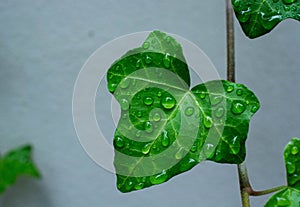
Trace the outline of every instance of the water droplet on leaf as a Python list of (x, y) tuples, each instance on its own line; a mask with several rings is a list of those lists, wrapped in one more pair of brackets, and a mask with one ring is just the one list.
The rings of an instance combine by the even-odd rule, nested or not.
[(235, 89), (234, 88), (233, 86), (229, 85), (226, 90), (229, 94), (231, 92)]
[(240, 96), (243, 94), (243, 90), (242, 89), (238, 89), (236, 92), (237, 95)]
[(126, 78), (124, 78), (120, 83), (120, 87), (124, 89), (129, 87), (130, 83), (130, 79)]
[(185, 111), (185, 113), (188, 117), (189, 116), (193, 115), (194, 111), (194, 108), (192, 107), (187, 107)]
[(147, 154), (149, 153), (152, 145), (150, 144), (152, 143), (149, 143), (145, 145), (142, 149), (142, 153), (146, 155)]
[(225, 113), (225, 108), (221, 106), (222, 107), (217, 108), (215, 111), (215, 116), (218, 118), (224, 117), (223, 116)]
[(124, 147), (124, 142), (122, 138), (118, 136), (115, 138), (115, 145), (120, 148)]
[(146, 132), (151, 133), (153, 131), (153, 127), (151, 123), (152, 122), (147, 121), (146, 123), (145, 121), (145, 128)]
[(170, 60), (170, 56), (169, 58), (170, 54), (166, 53), (166, 54), (163, 59), (163, 63), (166, 68), (169, 68), (171, 63)]
[(148, 49), (150, 47), (150, 43), (146, 41), (143, 43), (143, 48), (146, 49)]
[(109, 82), (108, 86), (108, 90), (112, 93), (114, 92), (117, 86), (117, 84)]
[(183, 158), (184, 156), (185, 151), (184, 150), (183, 148), (180, 148), (175, 155), (175, 158), (178, 159), (178, 160)]
[(153, 99), (150, 97), (145, 97), (144, 100), (144, 104), (148, 106), (149, 106), (153, 103)]
[(153, 118), (152, 116), (153, 121), (155, 121), (156, 122), (161, 120), (161, 117), (159, 112), (155, 112), (153, 115)]
[(295, 164), (291, 162), (287, 162), (286, 165), (288, 174), (292, 174), (295, 173), (296, 169), (296, 168)]
[(129, 103), (127, 99), (122, 99), (120, 103), (122, 110), (128, 110), (129, 108)]
[(212, 95), (210, 98), (211, 103), (212, 105), (216, 105), (220, 103), (223, 99), (223, 96), (217, 95)]
[(174, 98), (168, 95), (163, 97), (162, 98), (161, 103), (164, 108), (167, 109), (171, 109), (175, 106), (175, 102), (176, 103)]
[(150, 177), (150, 182), (153, 184), (159, 184), (165, 182), (168, 178), (168, 176), (165, 170), (164, 169), (161, 173)]
[(150, 64), (152, 62), (152, 58), (148, 56), (146, 56), (145, 60), (146, 64)]
[(297, 155), (299, 151), (298, 147), (297, 146), (293, 146), (291, 150), (291, 154), (293, 155)]
[(162, 146), (167, 147), (168, 146), (170, 141), (168, 136), (167, 131), (164, 131), (163, 133), (162, 142)]
[(244, 103), (240, 101), (233, 101), (232, 105), (232, 109), (231, 109), (234, 114), (240, 114), (244, 112), (246, 108)]
[(210, 128), (212, 125), (212, 118), (208, 116), (205, 116), (203, 120), (203, 123), (206, 128)]

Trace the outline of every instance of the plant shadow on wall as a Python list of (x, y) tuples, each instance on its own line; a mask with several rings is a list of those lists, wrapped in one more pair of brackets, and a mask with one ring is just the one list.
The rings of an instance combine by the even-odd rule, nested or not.
[(190, 75), (181, 46), (174, 38), (160, 31), (155, 31), (150, 34), (141, 47), (133, 49), (114, 62), (107, 72), (108, 89), (114, 96), (121, 106), (121, 117), (115, 132), (114, 139), (115, 156), (114, 163), (117, 175), (117, 188), (122, 192), (129, 192), (145, 188), (165, 182), (174, 176), (189, 170), (202, 161), (207, 160), (219, 163), (237, 164), (241, 191), (241, 198), (243, 207), (250, 206), (249, 196), (257, 196), (276, 192), (265, 205), (266, 207), (281, 206), (300, 207), (300, 139), (294, 138), (288, 143), (284, 151), (284, 159), (286, 164), (287, 180), (287, 185), (261, 191), (254, 191), (249, 182), (245, 160), (246, 154), (245, 144), (248, 134), (251, 117), (258, 111), (260, 104), (255, 94), (244, 85), (235, 83), (234, 60), (234, 42), (233, 9), (244, 32), (250, 38), (257, 38), (269, 32), (280, 22), (288, 18), (300, 19), (300, 1), (294, 0), (232, 0), (232, 4), (227, 0), (226, 5), (227, 33), (227, 80), (217, 80), (200, 84), (190, 89)]

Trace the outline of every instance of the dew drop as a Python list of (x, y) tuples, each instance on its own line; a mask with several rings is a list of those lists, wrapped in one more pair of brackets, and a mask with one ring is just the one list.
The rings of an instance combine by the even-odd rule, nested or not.
[(226, 90), (229, 94), (231, 92), (235, 89), (234, 88), (233, 86), (229, 85)]
[(238, 14), (238, 18), (240, 22), (244, 23), (248, 21), (251, 15), (251, 8), (249, 7), (248, 6), (247, 10), (242, 11)]
[(129, 103), (127, 99), (122, 99), (120, 103), (122, 110), (128, 110), (129, 108)]
[(150, 144), (152, 143), (149, 143), (145, 145), (142, 149), (142, 153), (146, 155), (147, 154), (149, 153), (152, 145)]
[(202, 91), (200, 94), (200, 98), (203, 99), (206, 97), (206, 93)]
[(225, 108), (221, 106), (222, 107), (217, 108), (215, 111), (215, 116), (218, 118), (224, 117), (223, 116), (225, 113)]
[(175, 157), (178, 161), (179, 160), (183, 158), (185, 154), (185, 152), (183, 148), (181, 148), (176, 152)]
[(213, 122), (212, 123), (212, 118), (208, 116), (205, 116), (203, 120), (203, 123), (206, 128), (210, 128), (211, 127)]
[(120, 148), (124, 147), (124, 142), (122, 138), (118, 136), (115, 138), (115, 145)]
[(277, 197), (276, 200), (277, 198), (277, 206), (280, 207), (290, 206), (290, 201), (285, 198), (281, 197)]
[(148, 56), (146, 56), (145, 60), (146, 64), (150, 64), (152, 62), (152, 58)]
[(128, 180), (125, 184), (125, 188), (128, 192), (129, 191), (132, 189), (133, 185), (134, 185), (132, 181)]
[(163, 63), (166, 68), (169, 68), (171, 63), (170, 60), (170, 54), (168, 53), (167, 52), (163, 59)]
[(297, 146), (293, 146), (291, 150), (291, 154), (293, 155), (297, 155), (299, 151), (298, 147)]
[(190, 116), (194, 114), (194, 108), (192, 107), (187, 107), (185, 110), (185, 114), (188, 116)]
[(181, 171), (186, 171), (190, 169), (197, 163), (195, 159), (191, 158), (189, 158), (188, 162), (187, 162), (183, 164), (182, 165), (180, 168)]
[(108, 85), (108, 89), (112, 94), (114, 92), (117, 86), (117, 84), (109, 82)]
[(153, 127), (151, 123), (152, 122), (147, 121), (146, 123), (145, 121), (145, 128), (146, 132), (151, 133), (153, 131)]
[(137, 60), (136, 64), (136, 68), (140, 68), (141, 66), (141, 60)]
[(159, 112), (155, 112), (152, 117), (153, 121), (157, 122), (161, 120), (161, 117)]
[(166, 147), (170, 145), (169, 144), (170, 140), (168, 136), (167, 131), (164, 131), (163, 133), (162, 142), (162, 146)]
[(232, 106), (232, 108), (231, 109), (234, 114), (240, 114), (244, 112), (246, 108), (243, 102), (239, 101), (233, 101)]
[(120, 87), (124, 89), (129, 87), (130, 83), (130, 79), (126, 78), (124, 78), (120, 83)]
[(161, 91), (158, 91), (157, 94), (158, 97), (161, 97), (162, 94)]
[(167, 109), (171, 109), (175, 106), (175, 102), (176, 103), (174, 98), (170, 96), (165, 96), (163, 97), (162, 98), (161, 103), (164, 108)]
[(150, 177), (150, 182), (153, 184), (159, 184), (165, 182), (168, 178), (168, 176), (165, 170), (164, 169), (161, 173)]
[(243, 94), (243, 90), (242, 89), (238, 89), (236, 92), (237, 95), (240, 96)]
[(139, 190), (143, 188), (144, 187), (144, 183), (140, 182), (142, 183), (137, 183), (139, 184), (135, 185), (134, 189), (137, 190)]
[(254, 113), (260, 108), (257, 106), (253, 106), (251, 110), (252, 113)]
[(287, 162), (286, 165), (288, 174), (292, 174), (295, 173), (296, 169), (296, 168), (295, 164), (291, 162)]
[(153, 99), (150, 97), (145, 97), (144, 100), (144, 104), (148, 106), (149, 106), (153, 103)]
[(212, 95), (210, 98), (211, 103), (212, 105), (216, 105), (220, 103), (223, 99), (223, 97), (218, 95)]
[(262, 17), (262, 24), (265, 29), (269, 30), (276, 26), (282, 19), (282, 16), (280, 15), (272, 15), (268, 17), (263, 16), (265, 17)]
[(195, 144), (193, 145), (192, 146), (190, 150), (192, 152), (196, 152), (197, 150), (197, 145)]
[(150, 43), (147, 41), (146, 40), (143, 44), (143, 48), (146, 49), (148, 49), (150, 47)]
[(142, 116), (142, 112), (140, 111), (137, 112), (137, 117), (141, 118)]

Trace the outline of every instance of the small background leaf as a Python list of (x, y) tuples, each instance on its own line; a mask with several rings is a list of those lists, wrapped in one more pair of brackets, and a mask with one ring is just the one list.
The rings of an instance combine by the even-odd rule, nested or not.
[(277, 24), (286, 19), (291, 18), (300, 21), (300, 0), (232, 0), (233, 7), (237, 18), (245, 34), (250, 38), (256, 38), (265, 34), (271, 31)]
[(21, 175), (25, 175), (38, 178), (40, 177), (40, 174), (37, 168), (31, 159), (31, 146), (25, 146), (9, 152), (4, 156), (4, 157), (0, 159), (0, 194), (4, 192), (7, 187), (15, 183), (16, 179)]
[(300, 139), (297, 138), (293, 138), (287, 145), (285, 148), (284, 153), (284, 157), (286, 165), (287, 178), (288, 186), (287, 188), (273, 195), (268, 201), (265, 206), (266, 207), (282, 206), (287, 207), (296, 207), (300, 206)]

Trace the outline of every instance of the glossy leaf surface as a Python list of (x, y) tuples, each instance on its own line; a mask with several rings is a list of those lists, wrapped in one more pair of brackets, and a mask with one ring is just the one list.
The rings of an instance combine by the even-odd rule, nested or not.
[[(120, 119), (114, 136), (115, 158), (114, 163), (117, 175), (117, 188), (123, 192), (129, 192), (165, 182), (177, 174), (187, 171), (203, 160), (210, 160), (221, 163), (241, 163), (245, 158), (245, 143), (248, 131), (250, 118), (259, 108), (259, 102), (255, 95), (243, 85), (217, 80), (198, 85), (190, 90), (189, 86), (190, 80), (188, 68), (184, 60), (181, 47), (174, 39), (160, 32), (151, 33), (141, 48), (132, 50), (115, 62), (108, 71), (108, 87), (120, 104), (122, 110)], [(149, 50), (153, 43), (155, 50)], [(170, 53), (164, 48), (171, 48)]]
[(245, 34), (250, 38), (256, 38), (261, 36), (271, 31), (277, 24), (286, 19), (291, 18), (300, 21), (300, 0), (232, 0), (233, 7), (237, 18)]
[(16, 179), (21, 175), (25, 175), (33, 177), (40, 177), (40, 174), (34, 163), (32, 162), (31, 157), (31, 147), (29, 146), (25, 146), (23, 147), (9, 152), (2, 158), (0, 158), (0, 194), (4, 192), (6, 188), (10, 186), (15, 183)]
[(286, 166), (287, 179), (288, 185), (287, 189), (285, 189), (273, 195), (266, 204), (265, 207), (282, 207), (280, 206), (289, 207), (293, 207), (300, 206), (300, 139), (296, 138), (293, 138), (288, 144), (285, 148), (284, 155), (285, 162)]

